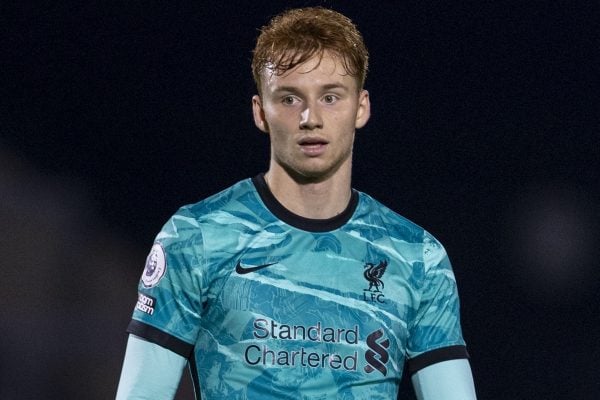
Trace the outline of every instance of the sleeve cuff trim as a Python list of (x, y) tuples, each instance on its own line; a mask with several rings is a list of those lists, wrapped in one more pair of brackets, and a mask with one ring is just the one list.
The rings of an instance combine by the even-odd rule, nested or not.
[(412, 375), (420, 370), (437, 363), (457, 359), (468, 359), (469, 355), (464, 345), (457, 345), (437, 349), (423, 353), (413, 358), (408, 360), (409, 373)]
[(136, 320), (131, 320), (127, 328), (128, 333), (133, 334), (151, 342), (157, 344), (182, 356), (189, 360), (194, 346), (159, 329), (152, 326)]

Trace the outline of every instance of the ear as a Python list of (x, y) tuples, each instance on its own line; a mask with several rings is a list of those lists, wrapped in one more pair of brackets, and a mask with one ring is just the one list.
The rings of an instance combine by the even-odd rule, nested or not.
[(358, 103), (358, 108), (355, 123), (355, 128), (359, 129), (365, 126), (370, 117), (370, 103), (369, 92), (363, 89), (359, 94)]
[(259, 95), (254, 95), (252, 98), (252, 105), (254, 121), (257, 128), (266, 133), (270, 132), (269, 131), (267, 122), (265, 118), (264, 111), (261, 99)]

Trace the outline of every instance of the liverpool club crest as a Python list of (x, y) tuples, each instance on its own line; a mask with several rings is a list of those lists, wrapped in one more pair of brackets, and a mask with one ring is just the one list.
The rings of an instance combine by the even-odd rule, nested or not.
[[(367, 281), (369, 286), (364, 291), (364, 301), (375, 301), (383, 303), (384, 295), (380, 292), (384, 287), (384, 283), (382, 278), (386, 270), (388, 264), (387, 260), (381, 260), (378, 264), (370, 263), (365, 263), (364, 268), (363, 275)], [(370, 292), (368, 297), (366, 292)]]

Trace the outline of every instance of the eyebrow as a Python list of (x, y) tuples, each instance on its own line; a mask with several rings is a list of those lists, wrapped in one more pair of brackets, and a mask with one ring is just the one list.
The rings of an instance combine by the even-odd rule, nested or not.
[[(325, 91), (330, 90), (337, 89), (341, 89), (347, 91), (351, 90), (347, 87), (347, 86), (341, 83), (330, 83), (322, 86), (321, 89)], [(299, 90), (297, 87), (293, 86), (287, 86), (283, 85), (285, 86), (276, 87), (273, 91), (273, 93), (289, 92), (294, 93), (298, 92)]]
[(349, 88), (345, 85), (341, 83), (330, 83), (332, 84), (327, 84), (323, 86), (324, 91), (325, 90), (338, 89), (349, 90)]

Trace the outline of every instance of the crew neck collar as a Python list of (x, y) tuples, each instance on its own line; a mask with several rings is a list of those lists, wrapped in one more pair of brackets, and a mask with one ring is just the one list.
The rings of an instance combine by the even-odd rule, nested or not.
[(264, 177), (264, 172), (252, 178), (252, 181), (255, 186), (260, 197), (266, 206), (277, 218), (286, 223), (299, 229), (312, 232), (326, 232), (335, 230), (347, 223), (354, 213), (358, 204), (358, 192), (352, 189), (350, 200), (346, 208), (339, 214), (331, 218), (323, 219), (316, 219), (303, 217), (288, 210), (277, 200), (269, 188)]

